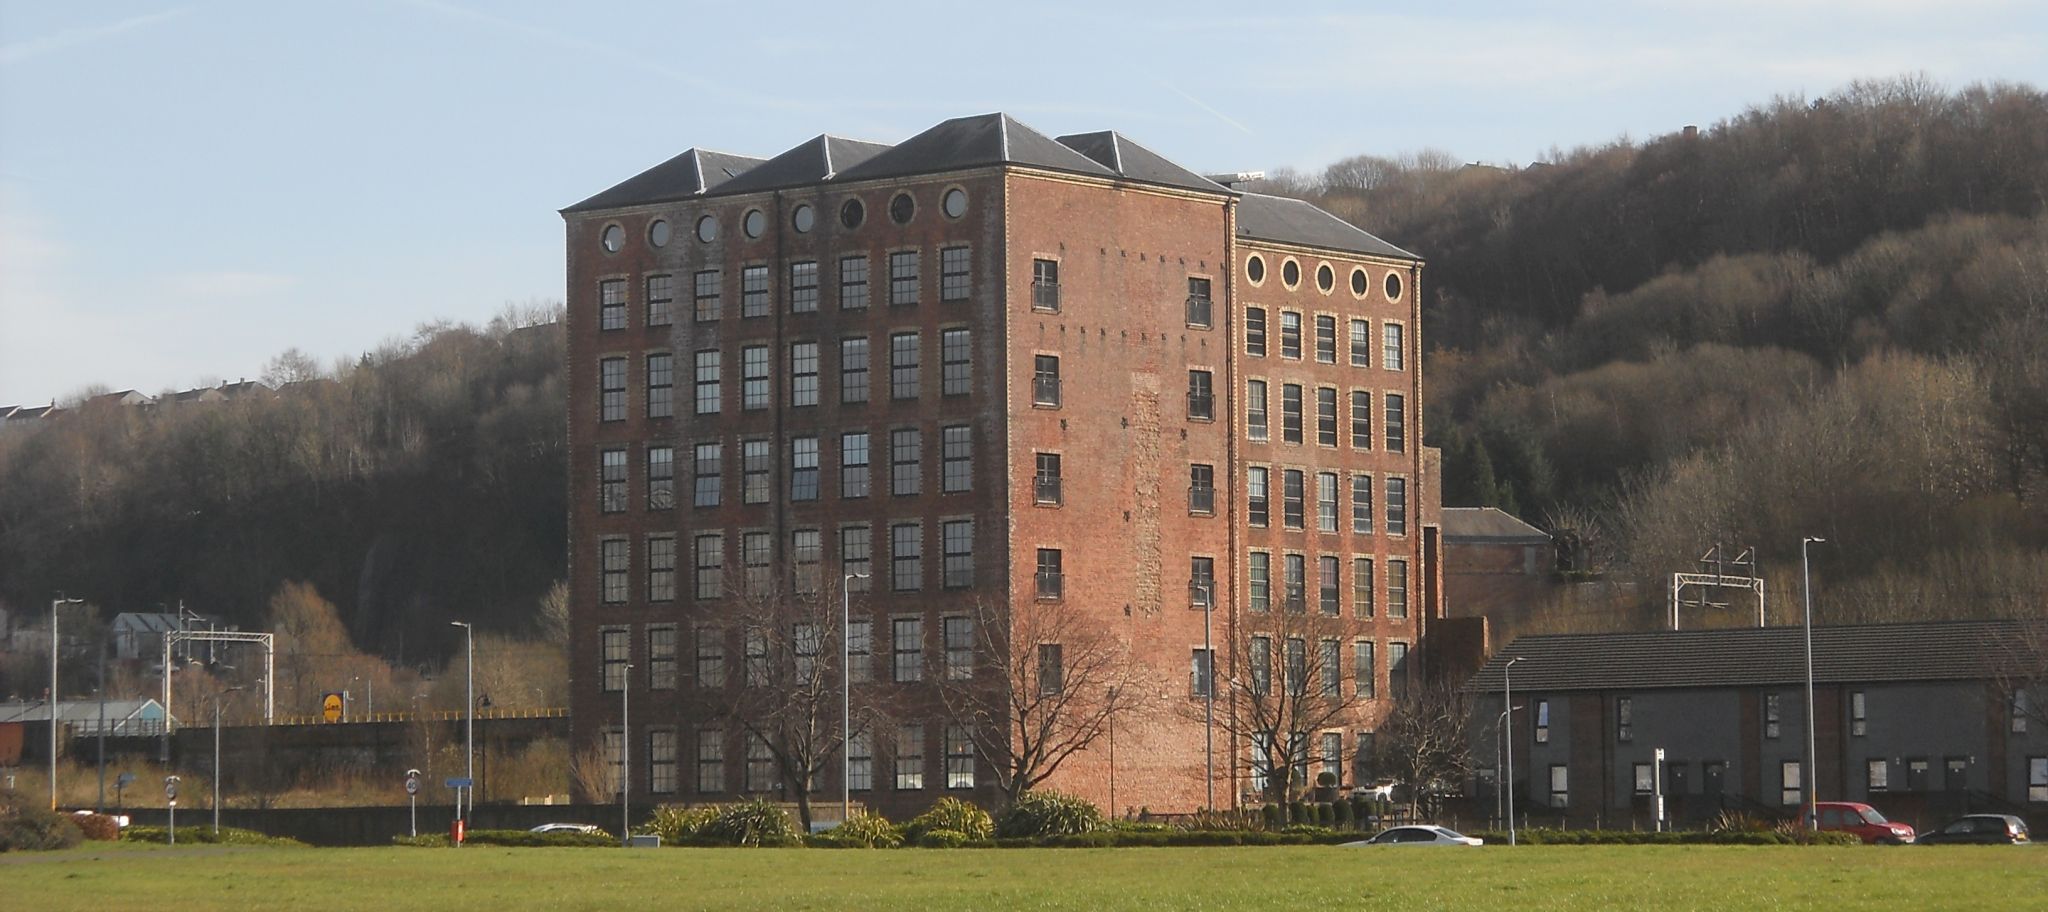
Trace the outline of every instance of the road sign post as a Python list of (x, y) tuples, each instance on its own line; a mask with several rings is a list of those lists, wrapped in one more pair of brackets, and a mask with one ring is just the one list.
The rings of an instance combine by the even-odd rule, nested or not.
[(181, 777), (170, 775), (165, 778), (165, 793), (167, 802), (168, 820), (168, 844), (174, 846), (176, 837), (175, 813), (177, 805), (178, 785)]
[(1666, 754), (1665, 748), (1655, 748), (1653, 759), (1654, 809), (1656, 832), (1663, 832), (1665, 828), (1666, 813), (1665, 804), (1663, 774)]
[(408, 794), (410, 816), (409, 833), (411, 837), (417, 837), (417, 797), (420, 787), (421, 772), (416, 769), (409, 769), (406, 773), (405, 788)]
[(473, 780), (466, 777), (450, 777), (445, 780), (445, 786), (455, 791), (457, 810), (457, 816), (451, 828), (451, 843), (457, 847), (462, 846), (466, 833), (467, 816), (462, 813), (464, 795), (473, 788)]

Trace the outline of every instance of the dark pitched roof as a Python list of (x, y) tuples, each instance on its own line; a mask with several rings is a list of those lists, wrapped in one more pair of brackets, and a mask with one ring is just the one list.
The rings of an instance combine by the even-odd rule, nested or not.
[(610, 188), (562, 210), (564, 213), (615, 208), (678, 200), (708, 192), (763, 163), (763, 159), (692, 148)]
[(1237, 208), (1238, 235), (1245, 238), (1414, 260), (1422, 259), (1356, 227), (1332, 214), (1304, 201), (1255, 193), (1244, 193)]
[[(1466, 686), (1477, 692), (1500, 692), (1506, 664), (1520, 658), (1512, 674), (1515, 689), (1540, 692), (1759, 686), (1803, 684), (1805, 677), (1803, 628), (1798, 626), (1527, 636), (1515, 639), (1490, 659)], [(2005, 644), (2039, 629), (2040, 621), (1986, 620), (1815, 627), (1812, 632), (1815, 681), (1826, 683), (1865, 683), (1987, 679), (1996, 674)]]
[(891, 148), (887, 144), (863, 142), (827, 135), (820, 135), (774, 157), (715, 189), (720, 194), (733, 194), (787, 188), (832, 179)]
[(1444, 507), (1440, 513), (1445, 541), (1452, 543), (1491, 544), (1546, 544), (1550, 542), (1549, 534), (1495, 507)]
[(1183, 167), (1112, 130), (1060, 136), (1058, 142), (1081, 153), (1106, 168), (1128, 179), (1217, 193), (1229, 193), (1228, 189)]
[(859, 180), (948, 171), (999, 164), (1018, 164), (1060, 171), (1108, 177), (1115, 174), (1097, 162), (1000, 112), (949, 119), (908, 139), (864, 163), (841, 173), (841, 180)]

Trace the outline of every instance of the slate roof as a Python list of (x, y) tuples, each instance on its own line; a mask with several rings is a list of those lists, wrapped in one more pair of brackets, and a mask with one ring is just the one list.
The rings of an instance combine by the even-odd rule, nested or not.
[(1058, 137), (1058, 142), (1081, 153), (1097, 163), (1127, 179), (1216, 193), (1233, 192), (1219, 184), (1191, 171), (1114, 131), (1099, 131)]
[(1356, 227), (1328, 212), (1301, 200), (1255, 193), (1244, 193), (1239, 202), (1237, 216), (1239, 237), (1414, 260), (1421, 258)]
[(890, 149), (887, 144), (865, 142), (827, 135), (820, 135), (778, 155), (713, 189), (721, 195), (764, 191), (805, 185), (832, 179)]
[(840, 174), (842, 180), (861, 180), (949, 171), (999, 164), (1015, 164), (1104, 177), (1116, 176), (1112, 171), (1092, 159), (1000, 112), (949, 119), (897, 144), (888, 151)]
[(639, 174), (563, 210), (567, 212), (607, 209), (684, 199), (710, 191), (763, 163), (764, 159), (692, 148)]
[[(156, 699), (142, 698), (121, 700), (110, 699), (106, 702), (105, 715), (110, 722), (132, 718), (147, 713), (159, 717), (163, 714), (161, 705)], [(49, 717), (49, 705), (41, 701), (27, 701), (12, 703), (0, 703), (0, 722), (24, 722), (47, 721)], [(100, 714), (100, 703), (96, 700), (60, 700), (57, 704), (58, 719), (67, 722), (83, 722), (96, 721)]]
[(1445, 540), (1450, 543), (1483, 544), (1549, 544), (1549, 534), (1495, 507), (1446, 507), (1441, 510), (1442, 527)]
[[(1804, 684), (1803, 628), (1796, 626), (1776, 627), (1527, 636), (1517, 638), (1492, 657), (1468, 683), (1468, 690), (1491, 693), (1501, 690), (1507, 662), (1521, 657), (1512, 674), (1515, 690), (1554, 692), (1736, 687)], [(1840, 684), (1972, 680), (1993, 678), (2002, 657), (2002, 645), (2029, 634), (2039, 636), (2043, 622), (1988, 620), (1815, 627), (1812, 633), (1815, 681)]]

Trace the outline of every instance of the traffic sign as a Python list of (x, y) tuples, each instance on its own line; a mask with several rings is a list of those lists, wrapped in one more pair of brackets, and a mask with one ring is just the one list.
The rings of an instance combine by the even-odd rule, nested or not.
[(473, 786), (473, 780), (465, 777), (452, 777), (445, 780), (445, 787), (450, 788), (469, 788)]
[(167, 800), (175, 804), (178, 794), (178, 783), (181, 781), (179, 776), (172, 775), (165, 778), (165, 792)]
[(323, 721), (331, 723), (341, 721), (345, 705), (343, 694), (336, 692), (330, 692), (323, 695), (322, 710)]
[(417, 794), (420, 788), (418, 778), (408, 777), (405, 783), (405, 789), (409, 795)]

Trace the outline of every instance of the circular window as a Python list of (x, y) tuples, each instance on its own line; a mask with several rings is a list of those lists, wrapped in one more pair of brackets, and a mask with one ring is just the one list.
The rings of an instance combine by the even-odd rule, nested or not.
[(1398, 300), (1402, 292), (1402, 284), (1398, 273), (1390, 272), (1386, 278), (1385, 287), (1386, 295), (1389, 300)]
[(1369, 281), (1365, 271), (1361, 268), (1354, 268), (1351, 274), (1350, 279), (1352, 293), (1356, 296), (1363, 296), (1369, 291)]
[(667, 245), (671, 239), (672, 231), (670, 223), (665, 220), (656, 220), (649, 226), (648, 238), (652, 246), (659, 248)]
[(914, 217), (916, 206), (914, 199), (907, 193), (899, 193), (890, 201), (889, 212), (892, 221), (900, 225), (907, 224)]
[(707, 243), (714, 241), (718, 234), (718, 225), (715, 217), (708, 215), (700, 217), (696, 224), (696, 233), (700, 241)]
[(615, 253), (621, 248), (623, 241), (623, 231), (621, 227), (615, 224), (606, 227), (601, 233), (601, 244), (606, 253)]
[(1330, 264), (1320, 264), (1317, 271), (1317, 283), (1319, 290), (1326, 294), (1332, 291), (1334, 284), (1334, 272)]
[(856, 229), (863, 224), (865, 215), (864, 206), (858, 198), (852, 198), (845, 201), (840, 212), (840, 219), (844, 227), (848, 229)]
[(1249, 281), (1255, 285), (1262, 283), (1265, 277), (1265, 265), (1262, 257), (1254, 255), (1248, 258), (1246, 265), (1246, 273)]
[(748, 238), (758, 238), (765, 230), (767, 218), (761, 210), (748, 210), (743, 219), (743, 230)]
[(792, 213), (792, 226), (798, 233), (808, 233), (815, 225), (815, 212), (809, 204), (799, 204)]
[(942, 199), (942, 209), (947, 216), (955, 219), (960, 218), (967, 212), (967, 198), (964, 190), (957, 188), (947, 190)]
[(1292, 288), (1299, 285), (1301, 278), (1301, 270), (1298, 262), (1290, 259), (1283, 262), (1282, 280), (1287, 287)]

